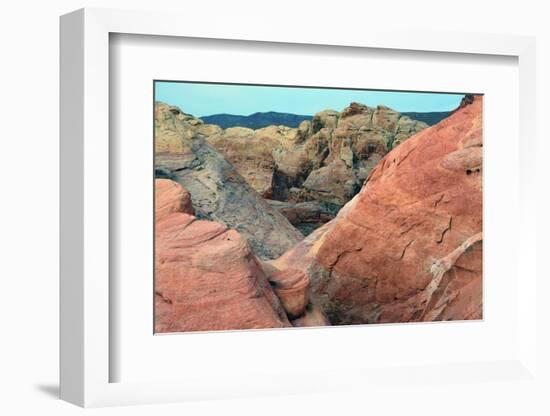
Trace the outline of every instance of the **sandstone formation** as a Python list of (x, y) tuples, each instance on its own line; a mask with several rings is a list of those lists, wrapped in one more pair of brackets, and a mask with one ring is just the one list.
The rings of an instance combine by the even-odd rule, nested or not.
[(155, 179), (155, 210), (156, 220), (160, 220), (169, 215), (175, 212), (182, 212), (187, 214), (194, 215), (194, 210), (192, 205), (191, 196), (188, 191), (174, 181), (167, 179)]
[(269, 197), (271, 193), (271, 180), (274, 164), (271, 154), (273, 150), (278, 144), (277, 140), (271, 137), (261, 138), (255, 135), (255, 131), (251, 129), (239, 127), (233, 127), (222, 131), (208, 137), (208, 142), (217, 150), (224, 155), (227, 160), (232, 164), (254, 190), (264, 197)]
[(296, 203), (273, 200), (267, 200), (267, 202), (285, 216), (291, 223), (305, 235), (309, 234), (314, 230), (335, 217), (340, 207), (336, 204), (320, 201), (308, 201)]
[[(228, 159), (259, 194), (279, 200), (288, 200), (291, 187), (299, 188), (313, 174), (305, 186), (306, 190), (328, 194), (340, 183), (348, 183), (348, 192), (337, 198), (341, 202), (347, 202), (373, 167), (387, 151), (415, 133), (427, 127), (425, 123), (416, 121), (386, 107), (380, 106), (375, 109), (354, 102), (341, 113), (333, 110), (327, 110), (317, 113), (311, 121), (303, 121), (297, 129), (283, 126), (271, 126), (256, 130), (239, 127), (229, 128), (208, 136), (208, 141)], [(331, 181), (332, 174), (338, 175), (337, 179)]]
[(333, 202), (342, 205), (351, 199), (359, 190), (363, 182), (374, 167), (388, 151), (419, 131), (427, 127), (425, 123), (416, 121), (384, 106), (379, 106), (375, 109), (358, 103), (352, 103), (340, 113), (328, 112), (323, 112), (316, 122), (315, 117), (312, 128), (314, 134), (322, 136), (319, 142), (327, 146), (328, 152), (320, 167), (311, 171), (302, 186), (306, 195), (317, 200)]
[(199, 120), (182, 112), (177, 108), (161, 103), (155, 103), (155, 164), (157, 177), (172, 179), (184, 186), (190, 193), (195, 213), (198, 218), (217, 221), (226, 226), (233, 228), (246, 238), (257, 256), (265, 259), (277, 257), (300, 241), (302, 234), (291, 225), (286, 218), (273, 208), (256, 192), (251, 188), (243, 178), (225, 158), (206, 142), (204, 134), (207, 129), (215, 134), (221, 133), (221, 129), (204, 124)]
[(280, 270), (260, 263), (252, 252), (246, 240), (236, 231), (228, 228), (217, 222), (200, 220), (192, 215), (193, 208), (190, 204), (189, 193), (178, 183), (165, 179), (155, 179), (155, 332), (176, 332), (288, 327), (293, 326), (318, 326), (327, 325), (328, 321), (322, 311), (309, 301), (310, 279), (304, 272), (296, 269)]
[[(339, 208), (351, 199), (360, 189), (361, 185), (371, 170), (389, 150), (417, 132), (427, 127), (425, 123), (419, 122), (383, 106), (371, 108), (355, 102), (341, 112), (325, 110), (318, 113), (309, 121), (304, 121), (296, 128), (281, 126), (271, 126), (255, 130), (238, 127), (225, 129), (208, 136), (208, 142), (225, 156), (228, 160), (253, 188), (265, 198), (294, 203), (313, 201), (335, 204)], [(309, 222), (302, 230), (307, 234), (313, 222)], [(319, 211), (318, 216), (324, 215)]]
[(287, 264), (282, 264), (283, 267), (278, 267), (274, 261), (262, 262), (263, 270), (267, 275), (272, 287), (282, 304), (292, 325), (299, 327), (304, 327), (325, 326), (330, 325), (328, 318), (318, 304), (310, 298), (310, 278), (304, 271)]
[(229, 229), (217, 222), (200, 220), (186, 212), (187, 202), (186, 193), (179, 184), (165, 180), (156, 180), (156, 186), (155, 303), (155, 332), (171, 332), (290, 327), (287, 316), (260, 265), (245, 240), (235, 230)]
[(269, 275), (269, 279), (276, 294), (282, 303), (285, 310), (290, 318), (296, 318), (303, 315), (309, 302), (309, 289), (310, 281), (308, 277), (303, 271), (295, 269), (288, 269), (280, 271), (275, 271)]
[(294, 143), (298, 143), (305, 139), (307, 132), (303, 126), (309, 126), (308, 122), (304, 122), (297, 128), (291, 128), (284, 126), (269, 126), (261, 129), (253, 130), (248, 128), (236, 127), (226, 129), (209, 136), (207, 141), (215, 148), (224, 155), (227, 159), (256, 191), (266, 198), (272, 198), (272, 179), (276, 164), (273, 153), (278, 148), (290, 148)]
[(193, 139), (197, 133), (210, 135), (222, 130), (220, 127), (213, 125), (205, 125), (201, 120), (183, 112), (179, 108), (160, 102), (155, 102), (155, 152), (172, 153), (177, 154), (186, 152), (189, 146), (189, 141)]
[[(347, 324), (474, 319), (482, 318), (482, 96), (466, 97), (460, 108), (440, 123), (416, 134), (385, 155), (369, 174), (360, 192), (340, 210), (336, 218), (318, 229), (277, 260), (270, 262), (270, 266), (282, 270), (290, 268), (303, 270), (310, 278), (312, 290), (309, 298), (329, 316), (331, 324)], [(341, 116), (336, 130), (350, 128), (355, 117), (370, 117), (375, 125), (394, 130), (393, 142), (402, 140), (399, 131), (411, 131), (408, 120), (402, 120), (383, 107), (374, 112), (352, 104)], [(377, 154), (389, 140), (380, 129), (376, 135), (363, 136), (360, 127), (350, 139), (358, 175), (363, 175), (360, 164), (370, 159), (355, 159), (365, 149), (369, 155)], [(332, 145), (338, 146), (336, 138), (345, 136), (333, 131)], [(332, 160), (338, 160), (336, 152), (332, 152)]]
[(382, 105), (374, 109), (355, 102), (340, 112), (325, 110), (295, 127), (271, 126), (255, 130), (238, 127), (220, 129), (164, 103), (155, 103), (155, 208), (156, 222), (155, 331), (170, 332), (422, 321), (480, 319), (482, 315), (482, 97), (466, 96), (457, 110), (439, 124), (429, 127)]
[(308, 126), (304, 121), (298, 130), (302, 132), (292, 146), (283, 146), (274, 151), (275, 167), (272, 185), (274, 199), (297, 201), (315, 200), (335, 203), (341, 206), (351, 199), (359, 190), (362, 183), (372, 169), (389, 150), (417, 132), (427, 127), (425, 123), (416, 121), (386, 107), (380, 106), (375, 109), (356, 103), (352, 103), (340, 113), (332, 110), (326, 110), (316, 114)]
[(291, 324), (295, 327), (311, 327), (330, 326), (330, 323), (325, 315), (319, 307), (309, 302), (303, 314), (299, 317), (291, 321)]

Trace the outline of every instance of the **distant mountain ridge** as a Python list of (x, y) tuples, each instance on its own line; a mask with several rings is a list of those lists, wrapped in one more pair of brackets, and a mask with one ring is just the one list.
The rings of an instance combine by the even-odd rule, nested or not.
[[(298, 127), (300, 123), (306, 120), (310, 120), (314, 117), (310, 115), (301, 115), (289, 113), (271, 112), (258, 112), (247, 116), (230, 114), (217, 114), (201, 117), (204, 122), (208, 124), (214, 124), (219, 126), (224, 129), (232, 127), (245, 127), (253, 129), (258, 129), (274, 125), (282, 125), (293, 128)], [(450, 111), (446, 112), (406, 112), (400, 113), (415, 120), (422, 121), (429, 125), (433, 125), (437, 123), (450, 115)]]
[(449, 116), (453, 111), (447, 111), (443, 112), (406, 112), (400, 113), (407, 116), (415, 120), (421, 121), (431, 126), (438, 123)]
[(271, 112), (258, 112), (247, 116), (228, 114), (217, 114), (200, 118), (207, 124), (216, 124), (223, 128), (236, 127), (236, 126), (257, 129), (266, 127), (272, 125), (282, 125), (294, 128), (298, 127), (301, 122), (305, 120), (311, 120), (313, 116), (307, 115), (300, 115), (287, 113)]

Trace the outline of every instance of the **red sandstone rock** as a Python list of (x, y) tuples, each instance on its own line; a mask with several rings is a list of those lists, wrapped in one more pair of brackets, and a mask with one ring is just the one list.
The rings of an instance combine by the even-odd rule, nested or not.
[(293, 326), (301, 327), (316, 326), (325, 326), (330, 325), (330, 323), (320, 307), (312, 303), (310, 296), (310, 280), (307, 274), (297, 268), (289, 267), (285, 265), (286, 269), (278, 269), (275, 265), (275, 261), (265, 261), (261, 263), (264, 271), (268, 276), (270, 282), (276, 294), (280, 300)]
[(290, 319), (303, 315), (306, 307), (309, 301), (309, 293), (310, 281), (308, 276), (302, 271), (295, 269), (287, 269), (280, 271), (276, 271), (269, 275), (269, 279), (275, 292), (282, 304)]
[(238, 232), (213, 221), (202, 221), (181, 211), (182, 188), (164, 180), (157, 180), (155, 284), (155, 332), (174, 332), (289, 327), (290, 323), (263, 270), (246, 241)]
[[(249, 242), (256, 256), (265, 259), (275, 259), (302, 239), (302, 234), (291, 225), (285, 217), (267, 204), (263, 198), (249, 186), (247, 182), (229, 162), (206, 141), (203, 129), (211, 130), (211, 126), (204, 125), (202, 121), (182, 112), (177, 108), (161, 103), (155, 103), (155, 173), (157, 177), (172, 179), (178, 182), (191, 194), (196, 215), (201, 218), (216, 221), (236, 230)], [(249, 129), (227, 129), (235, 132)]]
[(319, 201), (308, 201), (297, 203), (287, 202), (272, 200), (267, 200), (268, 203), (286, 217), (290, 223), (294, 225), (298, 229), (305, 235), (307, 235), (320, 226), (334, 218), (338, 211), (338, 205)]
[(155, 209), (157, 222), (158, 221), (175, 212), (180, 212), (193, 215), (194, 213), (190, 193), (177, 183), (168, 179), (155, 179)]
[(292, 325), (295, 327), (310, 327), (329, 326), (330, 323), (325, 315), (319, 307), (315, 305), (310, 302), (307, 306), (305, 310), (303, 315), (291, 321)]
[(316, 231), (272, 264), (279, 269), (290, 267), (303, 269), (311, 278), (313, 301), (320, 305), (333, 324), (345, 324), (474, 319), (482, 317), (482, 191), (482, 97), (476, 97), (446, 119), (406, 140), (384, 157), (371, 173), (359, 194), (342, 209), (336, 218)]

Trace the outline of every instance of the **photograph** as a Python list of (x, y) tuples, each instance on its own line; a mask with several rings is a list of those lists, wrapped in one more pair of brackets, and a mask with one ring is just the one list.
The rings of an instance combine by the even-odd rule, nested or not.
[(447, 5), (435, 0), (376, 2), (208, 0), (204, 1), (4, 1), (0, 23), (3, 57), (2, 221), (2, 379), (0, 416), (39, 415), (90, 416), (234, 416), (333, 416), (337, 413), (383, 416), (550, 416), (550, 300), (550, 274), (545, 260), (550, 250), (550, 136), (545, 115), (550, 113), (550, 28), (547, 2), (466, 1)]
[(171, 333), (449, 321), (483, 320), (483, 94), (472, 93), (384, 90), (326, 87), (219, 83), (156, 79), (153, 83), (154, 151), (153, 182), (154, 204), (154, 333)]

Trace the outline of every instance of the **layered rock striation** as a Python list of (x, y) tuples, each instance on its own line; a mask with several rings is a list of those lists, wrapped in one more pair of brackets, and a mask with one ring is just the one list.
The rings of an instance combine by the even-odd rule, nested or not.
[(178, 109), (158, 102), (155, 109), (155, 208), (156, 222), (155, 331), (172, 332), (422, 321), (480, 319), (482, 315), (482, 96), (468, 96), (448, 118), (431, 127), (382, 106), (371, 108), (354, 102), (341, 112), (326, 110), (295, 127), (271, 126), (260, 129), (235, 128), (221, 129), (182, 112)]
[(284, 327), (290, 326), (287, 316), (261, 267), (244, 238), (235, 231), (216, 222), (199, 220), (186, 210), (187, 202), (186, 193), (180, 185), (168, 180), (156, 180), (156, 187), (155, 302), (155, 332), (174, 332)]
[[(304, 271), (311, 279), (311, 298), (328, 316), (332, 324), (342, 324), (479, 319), (482, 315), (482, 97), (468, 97), (457, 111), (438, 124), (416, 134), (385, 155), (370, 172), (360, 192), (340, 211), (335, 219), (324, 225), (278, 259), (272, 262), (273, 266), (282, 269), (290, 267)], [(366, 114), (361, 108), (350, 110), (344, 119)], [(338, 129), (347, 124), (341, 121)], [(399, 127), (399, 119), (393, 121)]]
[(290, 327), (295, 324), (301, 326), (316, 326), (326, 324), (320, 311), (314, 310), (309, 301), (310, 278), (303, 272), (295, 269), (277, 270), (270, 268), (270, 274), (266, 273), (247, 242), (236, 230), (230, 229), (217, 222), (201, 220), (192, 215), (193, 211), (188, 192), (176, 182), (166, 179), (156, 179), (155, 184), (155, 332), (176, 332)]
[[(281, 126), (270, 126), (255, 130), (247, 128), (236, 127), (218, 131), (207, 137), (208, 142), (226, 157), (235, 168), (256, 191), (265, 198), (292, 203), (315, 202), (333, 204), (339, 209), (357, 193), (368, 174), (387, 152), (417, 132), (427, 127), (425, 123), (414, 120), (386, 107), (371, 108), (357, 103), (353, 103), (341, 112), (326, 110), (318, 113), (310, 120), (303, 120), (297, 128)], [(306, 226), (302, 230), (307, 234), (310, 227)]]
[(181, 112), (178, 108), (157, 102), (155, 109), (155, 168), (157, 177), (174, 180), (185, 187), (191, 196), (195, 214), (198, 218), (216, 221), (239, 232), (250, 244), (256, 255), (265, 259), (277, 257), (301, 240), (302, 234), (291, 225), (285, 217), (272, 207), (257, 193), (250, 186), (232, 165), (215, 149), (205, 140), (205, 133), (221, 133), (220, 127), (205, 125), (200, 120)]
[[(179, 181), (185, 185), (194, 195), (197, 191), (189, 181), (182, 182), (189, 172), (203, 169), (202, 159), (207, 158), (215, 165), (221, 164), (212, 160), (212, 148), (220, 152), (247, 184), (263, 198), (296, 204), (315, 201), (321, 209), (316, 215), (325, 221), (334, 217), (327, 218), (326, 204), (333, 204), (335, 212), (354, 196), (371, 170), (390, 149), (417, 132), (427, 127), (425, 123), (419, 122), (383, 106), (372, 108), (354, 102), (341, 112), (330, 110), (320, 111), (311, 120), (304, 120), (295, 128), (273, 125), (255, 130), (243, 127), (233, 127), (222, 130), (219, 126), (207, 124), (175, 107), (162, 103), (156, 103), (155, 117), (157, 166), (157, 176)], [(224, 215), (210, 216), (206, 212), (213, 208), (202, 209), (202, 203), (197, 203), (198, 214), (220, 221), (235, 228), (239, 222), (225, 222)], [(298, 228), (305, 234), (324, 222), (308, 221), (298, 224)], [(200, 151), (196, 145), (203, 147), (205, 139), (212, 147)], [(282, 253), (276, 251), (272, 253), (262, 253), (263, 258)], [(282, 210), (283, 215), (292, 210)], [(239, 229), (247, 236), (247, 230)], [(259, 246), (252, 241), (255, 250)]]

